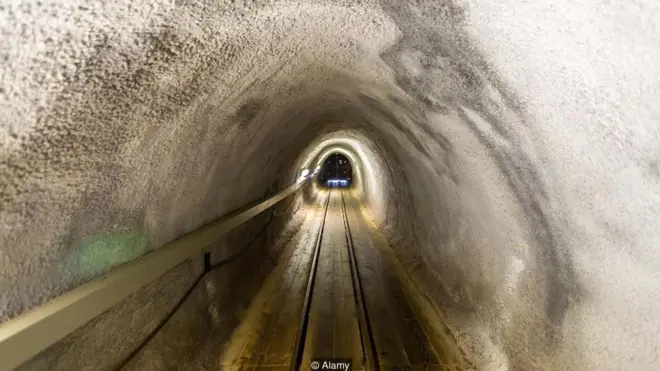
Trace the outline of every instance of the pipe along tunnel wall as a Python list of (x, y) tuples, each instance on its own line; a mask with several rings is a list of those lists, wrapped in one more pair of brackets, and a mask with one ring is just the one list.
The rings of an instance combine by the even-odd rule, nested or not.
[[(519, 2), (512, 0), (446, 1), (151, 1), (18, 1), (0, 4), (0, 272), (0, 319), (6, 320), (161, 245), (229, 211), (294, 181), (303, 167), (311, 167), (327, 149), (341, 148), (355, 164), (357, 190), (411, 275), (445, 313), (460, 342), (481, 370), (652, 370), (660, 366), (660, 258), (656, 245), (660, 236), (659, 147), (660, 91), (659, 4), (652, 1)], [(201, 268), (193, 261), (184, 263), (25, 365), (31, 369), (110, 369), (120, 364), (158, 325), (198, 277)], [(214, 249), (214, 260), (243, 249), (254, 251), (219, 275), (210, 287), (222, 291), (259, 263), (296, 229), (296, 214), (315, 193), (311, 188), (285, 202), (296, 204), (282, 213), (266, 213), (231, 234)], [(213, 315), (229, 315), (217, 307)]]

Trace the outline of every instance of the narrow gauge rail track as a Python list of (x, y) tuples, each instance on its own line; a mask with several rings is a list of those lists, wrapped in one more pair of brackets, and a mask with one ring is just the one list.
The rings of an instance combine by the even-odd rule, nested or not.
[(323, 218), (314, 249), (312, 260), (312, 266), (310, 270), (299, 328), (294, 346), (290, 369), (296, 371), (301, 370), (311, 309), (314, 298), (314, 288), (325, 226), (328, 215), (328, 208), (332, 192), (341, 192), (341, 207), (347, 248), (350, 262), (351, 278), (354, 295), (361, 342), (366, 370), (380, 370), (374, 338), (364, 298), (356, 256), (345, 206), (343, 190), (330, 190), (326, 203)]

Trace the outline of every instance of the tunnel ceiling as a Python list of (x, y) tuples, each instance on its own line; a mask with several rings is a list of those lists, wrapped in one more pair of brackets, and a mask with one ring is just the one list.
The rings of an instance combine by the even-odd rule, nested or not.
[(187, 1), (18, 1), (0, 5), (0, 248), (0, 319), (7, 319), (196, 228), (295, 179), (327, 151), (344, 150), (360, 172), (359, 192), (399, 255), (460, 332), (459, 338), (486, 369), (557, 370), (647, 369), (658, 362), (659, 317), (652, 314), (660, 305), (659, 215), (660, 62), (659, 5), (651, 1), (518, 2), (513, 0), (447, 1)]

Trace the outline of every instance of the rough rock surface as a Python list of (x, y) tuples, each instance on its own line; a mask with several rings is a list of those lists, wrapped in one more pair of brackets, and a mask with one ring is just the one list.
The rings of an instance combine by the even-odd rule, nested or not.
[(0, 6), (0, 320), (10, 318), (233, 209), (290, 182), (328, 146), (340, 146), (360, 163), (362, 195), (409, 268), (452, 320), (462, 340), (482, 369), (539, 370), (652, 370), (660, 364), (660, 255), (656, 247), (660, 234), (660, 30), (660, 5), (653, 0), (599, 1), (429, 0), (153, 1), (12, 0)]

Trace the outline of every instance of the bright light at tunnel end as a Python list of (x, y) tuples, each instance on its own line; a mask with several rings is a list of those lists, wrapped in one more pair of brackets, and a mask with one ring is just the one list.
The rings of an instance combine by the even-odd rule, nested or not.
[(348, 181), (345, 179), (328, 179), (327, 181), (327, 185), (332, 187), (333, 186), (340, 186), (344, 187), (348, 186)]

